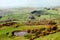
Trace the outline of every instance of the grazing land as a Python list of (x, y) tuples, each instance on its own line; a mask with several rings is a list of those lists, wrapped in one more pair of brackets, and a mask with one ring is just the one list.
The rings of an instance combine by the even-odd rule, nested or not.
[[(51, 8), (20, 8), (6, 9), (0, 9), (0, 40), (60, 40), (60, 7), (53, 7)], [(27, 35), (21, 36), (19, 36), (20, 31), (21, 32), (27, 32), (27, 34), (25, 33)], [(17, 35), (15, 33), (16, 31)], [(22, 35), (21, 33), (20, 35)]]

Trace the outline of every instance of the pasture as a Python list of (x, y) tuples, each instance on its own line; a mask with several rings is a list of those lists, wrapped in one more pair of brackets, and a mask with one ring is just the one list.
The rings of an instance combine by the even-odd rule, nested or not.
[[(3, 15), (3, 17), (2, 18), (0, 18), (0, 40), (60, 40), (59, 36), (60, 37), (60, 31), (59, 32), (56, 32), (56, 30), (54, 30), (55, 31), (55, 33), (52, 32), (52, 33), (49, 32), (49, 35), (46, 34), (45, 36), (44, 35), (37, 34), (37, 35), (40, 35), (39, 37), (37, 36), (37, 38), (35, 38), (36, 37), (36, 33), (38, 32), (36, 30), (38, 30), (38, 31), (43, 28), (43, 31), (45, 32), (47, 30), (48, 26), (50, 27), (53, 27), (54, 26), (57, 25), (58, 29), (60, 30), (60, 19), (59, 18), (60, 18), (60, 12), (59, 12), (59, 9), (56, 10), (52, 10), (52, 9), (51, 10), (47, 10), (47, 9), (42, 9), (43, 12), (42, 12), (43, 14), (40, 14), (38, 12), (34, 14), (31, 14), (31, 10), (28, 9), (21, 10), (19, 11), (19, 9), (18, 10), (17, 9), (14, 9), (15, 10), (15, 12), (12, 13), (10, 14), (7, 13), (7, 14)], [(12, 34), (12, 32), (18, 30), (29, 32), (30, 29), (31, 33), (28, 33), (27, 35), (25, 35), (23, 37), (17, 36), (14, 35), (13, 37)], [(50, 21), (56, 22), (56, 24), (52, 25), (49, 24), (49, 25), (47, 25)], [(29, 19), (29, 16), (33, 16), (36, 19), (31, 18)], [(32, 31), (36, 31), (34, 34)], [(13, 22), (17, 22), (14, 24)], [(11, 21), (8, 21), (11, 20)], [(41, 33), (44, 34), (44, 33)], [(41, 15), (39, 16), (39, 15)], [(8, 20), (8, 19), (10, 19)], [(10, 23), (10, 22), (12, 22)], [(44, 28), (46, 28), (44, 29)], [(12, 10), (13, 10), (13, 9)], [(17, 10), (17, 11), (16, 11)], [(40, 10), (39, 10), (40, 11)], [(57, 10), (58, 10), (58, 11)], [(6, 21), (7, 21), (7, 22)], [(52, 31), (53, 31), (53, 30)], [(34, 38), (34, 39), (33, 39)]]

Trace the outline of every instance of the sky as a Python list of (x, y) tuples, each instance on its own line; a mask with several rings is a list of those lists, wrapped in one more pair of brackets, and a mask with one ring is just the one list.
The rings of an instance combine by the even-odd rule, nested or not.
[(20, 7), (45, 7), (56, 6), (60, 6), (60, 0), (0, 0), (0, 8), (7, 8)]

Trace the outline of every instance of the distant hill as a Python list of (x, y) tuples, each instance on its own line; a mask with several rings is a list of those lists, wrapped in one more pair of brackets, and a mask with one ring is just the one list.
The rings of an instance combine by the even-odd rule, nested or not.
[[(29, 12), (28, 13), (35, 10), (45, 9), (43, 8), (34, 8), (30, 7), (32, 8), (28, 7), (22, 8), (24, 7), (20, 8), (10, 8), (4, 9), (0, 9), (0, 15), (3, 14), (1, 15), (6, 14), (13, 14), (25, 12)], [(58, 10), (59, 12), (60, 10), (60, 6), (56, 7), (49, 7), (52, 9), (53, 8)]]
[[(37, 10), (40, 11), (41, 10), (45, 11), (45, 13), (47, 13), (48, 15), (45, 16), (45, 15), (41, 15), (41, 17), (39, 19), (47, 18), (47, 19), (50, 19), (50, 14), (55, 14), (55, 15), (52, 15), (52, 18), (60, 18), (60, 15), (59, 15), (60, 14), (60, 9), (56, 7), (56, 8), (55, 7), (52, 7), (52, 8), (50, 7), (51, 9), (47, 8), (47, 9), (44, 9), (44, 8), (29, 8), (28, 6), (27, 8), (7, 8), (7, 9), (0, 9), (0, 15), (3, 15), (3, 18), (0, 20), (1, 22), (2, 20), (7, 20), (7, 19), (16, 19), (21, 22), (23, 21), (26, 21), (29, 20), (28, 17), (31, 14), (32, 11)], [(52, 8), (54, 8), (54, 10)], [(36, 18), (38, 19), (37, 17)], [(48, 9), (49, 9), (49, 10)], [(57, 10), (56, 9), (57, 9)]]
[(26, 12), (30, 12), (34, 10), (40, 10), (40, 8), (32, 8), (26, 7), (28, 8), (10, 8), (4, 9), (0, 9), (0, 15), (3, 14), (16, 14), (16, 12), (21, 12), (19, 13)]

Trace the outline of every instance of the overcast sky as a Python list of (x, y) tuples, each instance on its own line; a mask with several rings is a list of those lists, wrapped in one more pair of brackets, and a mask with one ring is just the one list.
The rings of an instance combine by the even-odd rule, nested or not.
[(18, 7), (43, 7), (56, 6), (60, 6), (60, 0), (0, 0), (0, 8), (5, 8)]

